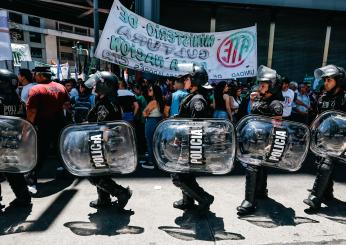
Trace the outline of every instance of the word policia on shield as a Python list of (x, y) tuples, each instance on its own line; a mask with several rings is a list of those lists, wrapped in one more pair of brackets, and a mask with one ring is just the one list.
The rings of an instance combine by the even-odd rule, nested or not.
[(117, 0), (114, 2), (95, 54), (96, 57), (113, 63), (118, 64), (137, 70), (152, 73), (163, 76), (176, 76), (188, 73), (181, 69), (179, 65), (187, 63), (191, 63), (203, 66), (207, 71), (210, 79), (220, 79), (231, 78), (252, 77), (256, 75), (257, 71), (257, 33), (256, 26), (231, 31), (210, 33), (193, 33), (183, 32), (159, 25), (144, 18), (134, 13), (127, 9)]

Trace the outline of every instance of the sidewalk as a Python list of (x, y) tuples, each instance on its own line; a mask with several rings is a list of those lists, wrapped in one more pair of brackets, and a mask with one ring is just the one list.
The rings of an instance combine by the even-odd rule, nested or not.
[[(90, 244), (146, 244), (150, 245), (169, 244), (346, 244), (346, 202), (346, 186), (344, 181), (335, 183), (335, 196), (341, 200), (332, 207), (322, 209), (322, 214), (314, 215), (309, 215), (304, 212), (306, 206), (301, 202), (308, 194), (307, 189), (313, 185), (314, 176), (306, 173), (269, 175), (268, 180), (270, 199), (259, 203), (260, 207), (254, 216), (246, 217), (239, 219), (236, 213), (236, 208), (243, 199), (245, 179), (243, 175), (237, 175), (202, 177), (198, 178), (199, 184), (216, 197), (209, 213), (205, 216), (200, 216), (195, 212), (183, 212), (172, 207), (172, 202), (180, 198), (180, 192), (171, 182), (170, 178), (156, 174), (151, 178), (152, 172), (148, 170), (143, 170), (138, 167), (142, 177), (124, 177), (117, 179), (119, 183), (125, 186), (129, 185), (133, 191), (133, 195), (126, 208), (130, 211), (121, 213), (114, 208), (98, 211), (89, 207), (89, 201), (96, 199), (96, 190), (86, 179), (61, 179), (55, 180), (51, 178), (40, 179), (39, 194), (33, 200), (32, 210), (8, 210), (0, 216), (0, 245), (19, 244), (45, 244), (54, 245), (71, 244), (75, 245)], [(7, 183), (2, 182), (4, 202), (6, 206), (14, 197)], [(345, 166), (341, 170), (345, 173)]]

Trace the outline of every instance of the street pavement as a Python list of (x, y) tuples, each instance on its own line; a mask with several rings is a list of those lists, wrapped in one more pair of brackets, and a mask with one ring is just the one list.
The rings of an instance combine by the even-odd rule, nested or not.
[[(138, 166), (136, 173), (116, 178), (119, 183), (132, 189), (134, 194), (123, 212), (114, 207), (102, 210), (97, 210), (89, 207), (89, 202), (97, 197), (95, 188), (85, 179), (62, 176), (55, 178), (55, 173), (51, 171), (56, 160), (50, 159), (43, 174), (38, 187), (39, 191), (32, 201), (33, 205), (31, 209), (14, 209), (8, 208), (0, 216), (0, 245), (21, 244), (33, 245), (38, 244), (58, 245), (67, 244), (79, 245), (90, 244), (141, 244), (154, 245), (183, 244), (187, 245), (200, 244), (346, 244), (346, 177), (346, 166), (337, 166), (335, 189), (336, 200), (323, 207), (319, 214), (307, 214), (304, 210), (308, 207), (301, 201), (309, 195), (307, 189), (311, 188), (314, 180), (313, 162), (307, 162), (302, 170), (296, 173), (289, 173), (271, 169), (268, 179), (269, 199), (259, 201), (259, 209), (254, 215), (238, 218), (236, 208), (241, 202), (244, 196), (244, 169), (239, 165), (227, 176), (202, 176), (197, 179), (202, 187), (216, 197), (209, 213), (202, 215), (195, 211), (184, 212), (173, 208), (172, 203), (181, 197), (180, 191), (172, 184), (168, 174), (155, 170), (146, 170)], [(14, 196), (6, 181), (1, 183), (3, 191), (3, 203), (7, 206)]]

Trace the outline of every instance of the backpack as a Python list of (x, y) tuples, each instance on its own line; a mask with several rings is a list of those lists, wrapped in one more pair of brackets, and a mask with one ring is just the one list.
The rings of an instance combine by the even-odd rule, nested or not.
[(74, 112), (74, 119), (75, 123), (81, 123), (86, 121), (87, 119), (88, 114), (91, 109), (95, 104), (95, 95), (89, 95), (91, 96), (81, 97), (77, 96), (75, 97)]

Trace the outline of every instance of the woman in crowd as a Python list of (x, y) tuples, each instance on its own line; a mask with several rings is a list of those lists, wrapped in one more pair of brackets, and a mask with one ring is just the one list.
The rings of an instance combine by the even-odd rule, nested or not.
[(228, 93), (228, 87), (226, 82), (222, 81), (217, 84), (214, 91), (214, 100), (213, 105), (214, 103), (214, 110), (215, 108), (213, 115), (214, 118), (219, 118), (228, 119), (232, 121), (232, 112), (231, 107), (230, 96), (226, 93)]
[(238, 110), (241, 103), (241, 94), (242, 90), (241, 87), (236, 86), (232, 86), (230, 89), (230, 101), (232, 113), (232, 122), (235, 123), (236, 123), (238, 119), (237, 116)]
[(151, 100), (143, 111), (143, 115), (146, 119), (145, 126), (145, 136), (147, 144), (148, 156), (147, 161), (141, 164), (143, 168), (154, 169), (154, 165), (153, 160), (154, 160), (153, 151), (153, 138), (154, 132), (157, 126), (162, 119), (164, 107), (163, 97), (162, 92), (160, 87), (156, 85), (149, 85), (148, 94), (150, 96)]

